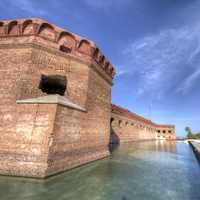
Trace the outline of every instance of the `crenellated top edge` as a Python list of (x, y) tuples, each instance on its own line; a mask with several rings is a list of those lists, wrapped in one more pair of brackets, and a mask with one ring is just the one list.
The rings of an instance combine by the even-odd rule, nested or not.
[[(28, 37), (35, 36), (34, 42), (42, 41), (36, 38), (42, 38), (49, 42), (49, 46), (51, 42), (51, 47), (57, 48), (59, 50), (68, 54), (73, 54), (83, 58), (90, 59), (104, 70), (106, 74), (113, 78), (115, 74), (115, 70), (111, 63), (107, 59), (99, 49), (94, 42), (82, 37), (67, 30), (60, 28), (55, 25), (51, 24), (44, 20), (39, 18), (32, 18), (28, 19), (4, 20), (0, 20), (0, 38), (8, 38), (14, 37), (16, 38), (15, 42), (22, 42), (25, 40), (19, 40), (19, 37)], [(47, 41), (45, 44), (48, 45)]]
[(175, 128), (175, 125), (167, 124), (157, 124), (157, 128)]

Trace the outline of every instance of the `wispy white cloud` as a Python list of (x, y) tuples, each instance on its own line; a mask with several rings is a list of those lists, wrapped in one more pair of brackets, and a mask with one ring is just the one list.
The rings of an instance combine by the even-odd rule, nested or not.
[(84, 0), (86, 4), (87, 5), (92, 8), (95, 9), (108, 10), (109, 8), (109, 11), (112, 7), (112, 9), (117, 8), (122, 8), (122, 7), (127, 5), (132, 1), (130, 0)]
[(116, 74), (115, 77), (116, 78), (120, 78), (120, 77), (125, 75), (131, 73), (131, 71), (128, 67), (127, 69), (125, 65), (117, 65), (119, 66), (115, 65), (116, 68), (118, 69)]
[[(200, 72), (199, 68), (200, 62), (197, 58), (200, 52), (200, 24), (196, 24), (191, 27), (183, 27), (176, 29), (167, 29), (163, 30), (156, 34), (149, 36), (143, 38), (134, 42), (123, 51), (123, 53), (129, 61), (127, 64), (128, 68), (127, 73), (131, 72), (139, 77), (138, 91), (137, 94), (140, 95), (150, 93), (158, 98), (162, 97), (165, 92), (170, 89), (175, 89), (176, 92), (186, 93), (198, 79), (200, 76)], [(185, 79), (181, 76), (185, 73), (187, 74)]]
[(200, 121), (200, 118), (196, 117), (187, 118), (189, 117), (185, 118), (180, 118), (174, 117), (170, 119), (173, 121), (182, 121), (186, 122), (191, 121)]
[[(37, 1), (31, 0), (18, 0), (16, 1), (8, 0), (6, 1), (10, 3), (9, 4), (14, 6), (15, 7), (19, 8), (21, 10), (33, 15), (44, 15), (48, 14), (48, 13), (46, 9), (43, 9), (42, 4), (36, 4), (39, 2), (36, 0)], [(39, 5), (41, 6), (38, 6)]]
[(193, 73), (188, 76), (183, 82), (180, 87), (178, 87), (176, 91), (179, 92), (183, 93), (184, 95), (193, 85), (194, 83), (195, 85), (196, 81), (200, 80), (200, 69), (196, 69)]
[(116, 75), (116, 77), (118, 77), (128, 73), (128, 71), (126, 70), (121, 69), (119, 70), (118, 71)]

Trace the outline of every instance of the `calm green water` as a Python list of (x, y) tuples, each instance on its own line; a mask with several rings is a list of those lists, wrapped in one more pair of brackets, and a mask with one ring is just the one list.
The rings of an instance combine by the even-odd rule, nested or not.
[(191, 149), (187, 144), (171, 142), (143, 142), (139, 143), (132, 143), (118, 147), (114, 151), (111, 157), (85, 166), (51, 178), (45, 181), (28, 179), (4, 177), (0, 177), (0, 200), (200, 200), (200, 166), (195, 157)]

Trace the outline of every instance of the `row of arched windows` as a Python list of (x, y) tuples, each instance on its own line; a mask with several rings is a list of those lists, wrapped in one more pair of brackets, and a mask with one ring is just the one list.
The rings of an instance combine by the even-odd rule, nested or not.
[(157, 130), (158, 133), (172, 133), (172, 131), (170, 130)]
[(120, 119), (120, 120), (112, 118), (111, 119), (111, 124), (112, 126), (115, 121), (115, 126), (118, 126), (120, 128), (124, 128), (130, 126), (128, 127), (133, 126), (135, 126), (137, 128), (143, 129), (147, 128), (145, 129), (152, 132), (156, 131), (156, 129), (145, 125), (134, 121), (135, 122), (129, 121), (124, 121)]

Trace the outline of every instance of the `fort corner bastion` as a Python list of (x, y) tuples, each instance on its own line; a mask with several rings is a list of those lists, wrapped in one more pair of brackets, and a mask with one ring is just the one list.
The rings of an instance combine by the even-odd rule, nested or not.
[[(0, 94), (0, 174), (8, 175), (34, 177), (43, 178), (92, 161), (106, 157), (110, 154), (108, 146), (110, 142), (116, 142), (115, 139), (118, 138), (117, 142), (123, 142), (147, 139), (175, 139), (175, 127), (166, 125), (158, 126), (152, 122), (117, 106), (111, 105), (111, 94), (112, 80), (115, 74), (114, 68), (93, 42), (49, 23), (40, 19), (34, 19), (8, 20), (0, 22), (0, 79), (1, 83)], [(171, 132), (166, 132), (169, 128)]]

